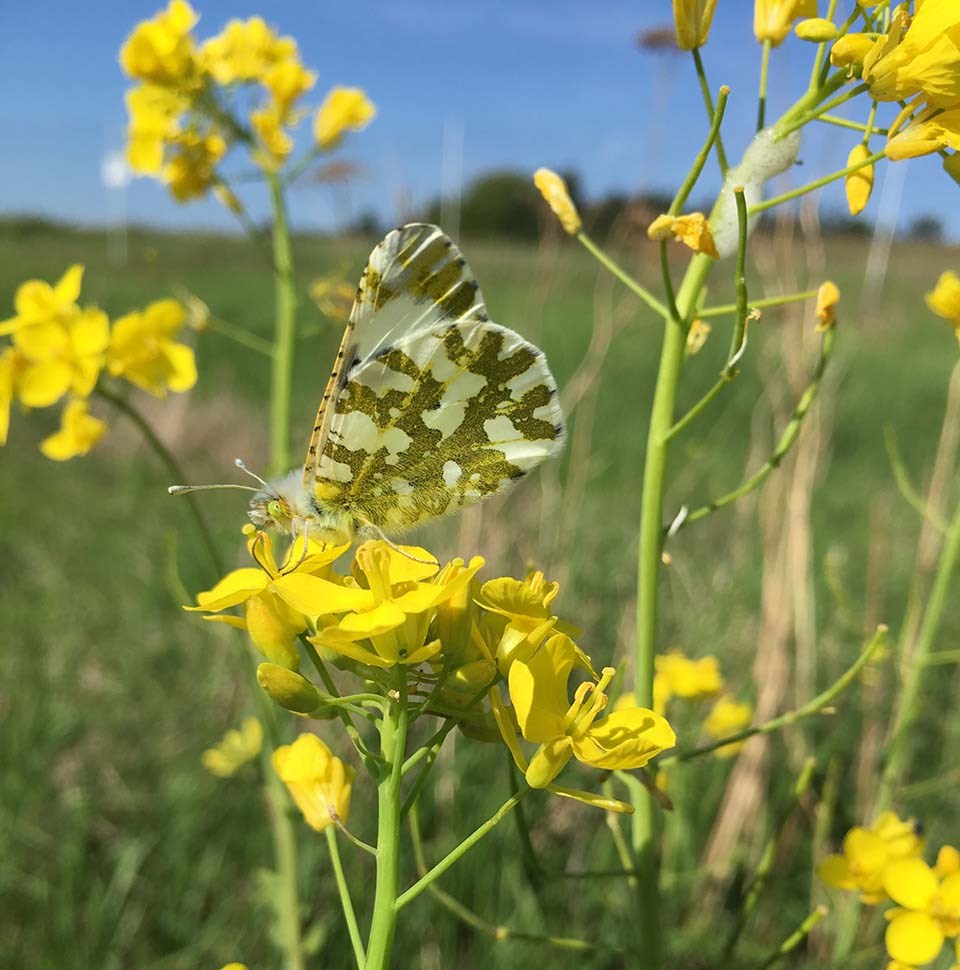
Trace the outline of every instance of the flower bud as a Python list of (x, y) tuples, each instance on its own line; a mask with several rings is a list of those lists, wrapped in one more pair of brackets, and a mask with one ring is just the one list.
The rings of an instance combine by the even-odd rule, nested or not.
[(818, 320), (816, 331), (822, 332), (831, 328), (835, 325), (835, 308), (840, 298), (839, 288), (831, 281), (826, 281), (818, 288), (815, 313)]
[(795, 34), (799, 39), (818, 43), (827, 42), (834, 39), (838, 32), (837, 28), (831, 20), (824, 18), (809, 18), (799, 22), (794, 29)]
[(874, 47), (874, 39), (864, 34), (847, 34), (837, 40), (831, 49), (830, 56), (831, 64), (836, 67), (846, 67), (856, 65), (862, 65), (864, 59)]
[[(855, 216), (861, 213), (866, 206), (870, 197), (874, 182), (874, 165), (870, 164), (859, 169), (847, 176), (845, 182), (845, 188), (848, 207), (851, 215)], [(851, 150), (847, 160), (847, 167), (860, 163), (870, 156), (870, 152), (866, 145), (860, 143)]]
[(322, 706), (321, 697), (315, 687), (304, 677), (282, 666), (271, 663), (261, 663), (257, 669), (257, 681), (276, 703), (290, 711), (301, 714), (311, 714)]
[(716, 5), (716, 0), (673, 0), (673, 7), (677, 44), (681, 50), (691, 50), (706, 44)]
[(570, 196), (564, 180), (556, 173), (546, 168), (540, 168), (533, 174), (534, 184), (559, 220), (564, 230), (571, 235), (576, 235), (582, 227), (581, 218)]

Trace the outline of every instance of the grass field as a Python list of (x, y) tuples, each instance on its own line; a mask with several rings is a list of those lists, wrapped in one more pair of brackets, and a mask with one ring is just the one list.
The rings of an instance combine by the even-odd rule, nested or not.
[[(249, 661), (228, 631), (181, 612), (182, 588), (194, 593), (214, 580), (183, 507), (165, 494), (168, 476), (122, 416), (110, 416), (110, 435), (86, 458), (54, 465), (36, 451), (56, 415), (14, 413), (9, 443), (0, 455), (3, 649), (0, 653), (0, 911), (0, 965), (12, 967), (193, 970), (241, 959), (252, 968), (277, 967), (260, 873), (270, 865), (271, 846), (254, 771), (224, 782), (200, 766), (200, 753), (252, 709)], [(658, 324), (571, 242), (558, 251), (468, 240), (464, 245), (493, 317), (541, 343), (565, 392), (585, 358), (598, 364), (573, 412), (567, 455), (490, 508), (425, 529), (416, 539), (443, 556), (485, 554), (489, 576), (540, 566), (563, 582), (558, 612), (583, 630), (582, 642), (598, 663), (618, 662), (630, 645), (644, 432), (659, 348)], [(806, 602), (814, 653), (784, 655), (791, 668), (787, 706), (829, 682), (857, 655), (868, 622), (884, 620), (897, 630), (905, 606), (920, 519), (896, 491), (882, 433), (892, 427), (915, 483), (928, 480), (957, 346), (947, 329), (927, 312), (921, 295), (957, 254), (932, 246), (898, 244), (882, 292), (862, 294), (863, 243), (827, 239), (825, 265), (843, 293), (836, 353), (820, 413)], [(218, 317), (267, 337), (272, 319), (272, 275), (266, 254), (241, 239), (133, 231), (126, 266), (107, 262), (104, 235), (8, 221), (0, 228), (0, 317), (11, 314), (14, 289), (24, 278), (56, 279), (73, 261), (87, 264), (83, 296), (114, 316), (185, 287), (203, 298)], [(734, 852), (733, 884), (709, 898), (699, 860), (732, 763), (703, 758), (685, 771), (668, 829), (668, 886), (667, 935), (676, 967), (710, 967), (741, 877), (787, 796), (801, 755), (816, 752), (815, 793), (830, 772), (844, 780), (824, 826), (834, 838), (857, 819), (852, 779), (869, 693), (855, 686), (839, 700), (839, 713), (771, 742), (777, 766), (758, 827)], [(533, 872), (509, 821), (442, 881), (443, 887), (496, 924), (618, 942), (627, 940), (633, 905), (625, 886), (563, 877), (562, 872), (613, 868), (617, 858), (601, 813), (537, 795), (524, 803), (542, 873)], [(669, 547), (673, 561), (663, 596), (662, 646), (718, 656), (732, 689), (753, 699), (751, 667), (765, 629), (760, 604), (770, 578), (765, 555), (778, 516), (753, 498), (682, 531)], [(802, 326), (770, 310), (752, 329), (742, 374), (684, 437), (674, 453), (667, 509), (700, 504), (735, 486), (769, 451), (814, 359), (799, 360)], [(232, 480), (235, 455), (262, 470), (267, 462), (267, 359), (210, 332), (198, 336), (199, 383), (189, 397), (139, 402), (195, 482)], [(522, 942), (497, 943), (463, 926), (424, 897), (406, 911), (398, 939), (396, 966), (521, 968), (540, 958), (556, 966), (619, 968), (619, 956), (541, 952)], [(503, 752), (456, 738), (421, 809), (429, 856), (437, 858), (500, 802), (507, 769)], [(744, 939), (744, 966), (765, 954), (810, 912), (811, 882), (815, 798), (795, 817), (770, 886)], [(303, 883), (317, 967), (346, 968), (351, 960), (322, 843), (299, 825)], [(931, 679), (911, 779), (928, 778), (956, 768), (955, 675), (947, 666)], [(306, 301), (301, 308), (295, 408), (299, 453), (338, 338), (337, 328)], [(371, 241), (302, 238), (294, 246), (300, 281), (341, 266), (355, 280)], [(680, 407), (689, 406), (710, 386), (724, 361), (731, 319), (715, 318), (712, 338), (688, 365)], [(201, 497), (218, 542), (231, 562), (240, 561), (244, 500), (225, 492)], [(960, 800), (949, 788), (901, 806), (925, 821), (933, 845), (953, 839)], [(353, 811), (359, 836), (372, 835), (363, 779), (357, 777)], [(644, 247), (623, 253), (624, 263), (652, 282), (655, 261)], [(803, 269), (795, 262), (761, 269), (815, 287), (822, 278)], [(948, 607), (939, 648), (956, 644), (960, 611)], [(353, 884), (370, 884), (370, 866), (347, 849)], [(751, 273), (751, 297), (765, 295), (760, 271)], [(718, 286), (710, 302), (728, 301), (731, 287)], [(794, 509), (784, 492), (783, 523)]]

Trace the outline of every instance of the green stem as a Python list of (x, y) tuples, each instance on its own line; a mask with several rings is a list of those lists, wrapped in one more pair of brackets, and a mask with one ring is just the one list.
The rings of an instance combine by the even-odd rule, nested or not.
[(825, 331), (819, 360), (812, 379), (797, 405), (792, 417), (773, 452), (761, 468), (737, 488), (688, 514), (674, 527), (674, 532), (713, 513), (747, 495), (759, 487), (780, 464), (799, 436), (802, 423), (814, 401), (832, 350), (834, 329)]
[(720, 89), (716, 108), (712, 114), (711, 126), (706, 141), (697, 156), (686, 178), (674, 198), (668, 211), (669, 215), (678, 216), (701, 174), (711, 150), (719, 137), (720, 129), (730, 91), (728, 87), (724, 85)]
[(756, 129), (758, 132), (764, 128), (765, 120), (769, 66), (770, 55), (772, 46), (770, 39), (768, 37), (763, 43), (759, 88), (758, 103), (758, 109)]
[(777, 123), (777, 138), (783, 138), (824, 114), (858, 96), (868, 90), (868, 86), (863, 83), (827, 101), (822, 100), (847, 82), (845, 72), (839, 70), (819, 88), (800, 99)]
[[(652, 707), (654, 656), (656, 652), (657, 593), (662, 543), (662, 509), (669, 444), (667, 436), (672, 424), (678, 383), (684, 356), (685, 330), (683, 323), (692, 311), (713, 262), (710, 256), (698, 253), (691, 261), (677, 295), (677, 311), (681, 320), (665, 319), (660, 361), (647, 439), (641, 506), (641, 517), (638, 554), (637, 640), (634, 658), (634, 691), (638, 706)], [(655, 839), (656, 809), (652, 799), (645, 793), (638, 798), (632, 823), (632, 847), (638, 873), (638, 927), (647, 968), (654, 970), (660, 967), (661, 925)]]
[[(693, 48), (692, 53), (696, 71), (708, 117), (714, 119), (716, 110), (714, 105), (710, 88), (700, 53), (699, 48)], [(722, 175), (725, 176), (729, 166), (721, 135), (717, 132), (716, 147), (717, 158)]]
[(863, 168), (874, 164), (885, 157), (884, 150), (870, 154), (866, 159), (848, 166), (843, 169), (793, 190), (760, 202), (750, 207), (749, 213), (753, 215), (804, 195), (828, 184), (843, 178)]
[(890, 807), (897, 786), (905, 769), (909, 752), (909, 730), (920, 715), (920, 691), (924, 673), (931, 655), (947, 600), (953, 575), (960, 552), (960, 508), (950, 523), (914, 650), (909, 658), (901, 656), (899, 661), (906, 664), (902, 689), (891, 732), (888, 752), (878, 792), (876, 810), (880, 812)]
[(209, 329), (226, 337), (245, 347), (268, 357), (273, 357), (273, 348), (271, 343), (256, 335), (251, 334), (241, 328), (215, 317), (211, 316), (208, 322)]
[[(824, 42), (818, 45), (812, 66), (808, 90), (814, 90), (818, 87), (821, 73), (821, 69), (824, 63), (828, 43)], [(837, 0), (831, 0), (825, 19), (832, 21), (836, 10)]]
[(272, 475), (280, 475), (287, 471), (291, 465), (289, 437), (296, 322), (296, 295), (291, 244), (282, 184), (275, 172), (267, 175), (273, 212), (273, 245), (275, 288), (275, 333), (272, 364), (270, 422), (271, 434), (271, 454), (270, 467)]
[(344, 874), (336, 837), (336, 829), (332, 826), (328, 826), (325, 830), (325, 835), (343, 912), (347, 926), (358, 970), (363, 970), (366, 961), (366, 957), (349, 890)]
[(748, 309), (747, 302), (746, 271), (746, 252), (748, 236), (748, 218), (744, 191), (742, 187), (737, 186), (733, 188), (738, 220), (738, 244), (735, 273), (735, 288), (737, 296), (735, 324), (728, 353), (728, 361), (722, 374), (731, 380), (736, 374), (736, 365), (745, 348), (745, 341)]
[(638, 296), (653, 310), (661, 316), (665, 318), (669, 316), (669, 310), (610, 258), (606, 253), (595, 244), (591, 238), (581, 231), (576, 236), (577, 240), (613, 275)]
[(507, 799), (494, 815), (481, 825), (396, 899), (394, 910), (398, 911), (427, 889), (468, 851), (494, 828), (532, 789), (528, 788)]
[[(140, 412), (123, 397), (99, 385), (96, 389), (96, 393), (109, 402), (135, 424), (151, 448), (164, 464), (176, 483), (187, 483), (187, 478), (176, 458), (161, 440), (153, 428)], [(209, 559), (218, 577), (224, 573), (223, 561), (217, 549), (212, 536), (193, 493), (187, 492), (183, 496)]]
[(780, 947), (761, 964), (759, 970), (765, 970), (781, 960), (799, 946), (816, 926), (825, 918), (829, 911), (823, 906), (818, 906), (780, 946)]
[(723, 373), (717, 381), (696, 404), (691, 407), (683, 416), (673, 424), (665, 436), (665, 440), (669, 442), (689, 426), (709, 405), (723, 390), (730, 383), (730, 379)]
[(854, 121), (837, 116), (825, 114), (818, 116), (815, 120), (824, 123), (839, 127), (877, 135), (886, 136), (888, 132), (886, 128), (879, 128), (870, 126), (864, 123)]
[(819, 713), (829, 706), (852, 682), (874, 654), (885, 641), (888, 630), (886, 626), (880, 625), (873, 637), (865, 646), (855, 662), (833, 684), (802, 706), (759, 725), (751, 727), (695, 748), (666, 757), (658, 759), (657, 766), (664, 767), (673, 762), (684, 762), (708, 754), (728, 745), (744, 741), (756, 735), (769, 734)]
[(376, 883), (365, 970), (388, 970), (399, 906), (397, 895), (399, 883), (400, 817), (400, 797), (407, 728), (406, 672), (400, 667), (399, 675), (387, 698), (387, 704), (380, 727), (381, 757), (387, 768), (378, 786), (378, 818)]
[[(817, 296), (818, 290), (814, 289), (793, 294), (759, 299), (750, 302), (750, 309), (759, 309), (777, 307), (795, 302), (799, 302)], [(738, 303), (733, 303), (704, 308), (698, 311), (697, 316), (703, 318), (738, 313)]]

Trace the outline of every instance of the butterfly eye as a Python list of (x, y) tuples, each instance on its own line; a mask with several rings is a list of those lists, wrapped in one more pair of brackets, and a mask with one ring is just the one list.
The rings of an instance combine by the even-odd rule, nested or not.
[(267, 505), (267, 511), (271, 518), (278, 520), (284, 517), (282, 506), (279, 500), (271, 500)]

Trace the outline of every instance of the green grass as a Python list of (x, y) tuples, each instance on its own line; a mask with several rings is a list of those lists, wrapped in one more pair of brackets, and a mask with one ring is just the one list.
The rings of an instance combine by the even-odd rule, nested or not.
[[(53, 413), (14, 414), (10, 439), (0, 458), (0, 610), (5, 634), (0, 659), (0, 908), (0, 950), (8, 967), (194, 969), (241, 960), (256, 968), (278, 967), (258, 872), (271, 866), (270, 838), (254, 770), (224, 783), (203, 772), (199, 754), (252, 708), (248, 658), (228, 631), (180, 611), (180, 588), (203, 589), (214, 580), (184, 508), (165, 494), (168, 476), (121, 416), (110, 416), (111, 433), (89, 457), (64, 464), (47, 462), (35, 446), (57, 421)], [(559, 613), (584, 630), (580, 641), (601, 665), (628, 653), (646, 417), (659, 348), (659, 325), (571, 242), (553, 256), (517, 244), (466, 243), (466, 250), (494, 318), (542, 344), (563, 388), (585, 356), (595, 315), (624, 319), (603, 360), (600, 382), (572, 414), (572, 442), (590, 407), (594, 416), (581, 454), (571, 453), (481, 513), (426, 528), (417, 538), (442, 556), (486, 554), (488, 575), (519, 574), (531, 563), (564, 578)], [(899, 624), (911, 572), (918, 519), (895, 491), (881, 430), (893, 426), (908, 468), (919, 483), (929, 472), (956, 350), (948, 330), (930, 316), (920, 298), (952, 255), (935, 247), (897, 247), (879, 312), (858, 321), (863, 258), (859, 243), (829, 241), (828, 270), (843, 292), (830, 440), (815, 487), (813, 558), (818, 687), (825, 686), (858, 652), (868, 585), (880, 619)], [(206, 301), (218, 316), (268, 339), (273, 305), (270, 263), (263, 251), (235, 238), (132, 232), (127, 265), (109, 264), (103, 234), (12, 222), (0, 225), (0, 305), (10, 309), (16, 284), (28, 278), (56, 279), (71, 262), (85, 262), (84, 297), (114, 316), (185, 286)], [(732, 690), (749, 697), (759, 627), (762, 541), (756, 512), (720, 512), (677, 536), (663, 593), (662, 645), (718, 655)], [(234, 480), (233, 456), (261, 469), (266, 465), (267, 360), (211, 332), (198, 338), (199, 385), (189, 398), (142, 403), (195, 482)], [(493, 922), (602, 940), (628, 940), (632, 900), (623, 882), (533, 877), (524, 869), (514, 824), (508, 821), (442, 881), (442, 886)], [(781, 313), (769, 310), (752, 329), (742, 375), (675, 447), (666, 508), (701, 504), (742, 479), (756, 429), (771, 426), (759, 367), (793, 400), (782, 376)], [(697, 863), (730, 763), (708, 759), (686, 770), (671, 827), (667, 924), (676, 967), (709, 967), (735, 899), (722, 897), (703, 913)], [(538, 958), (557, 966), (606, 968), (624, 965), (611, 956), (585, 957), (477, 936), (424, 897), (403, 913), (396, 965), (521, 968)], [(429, 855), (438, 858), (498, 803), (507, 784), (504, 753), (457, 737), (421, 807)], [(618, 864), (602, 817), (585, 808), (537, 795), (525, 802), (537, 855), (546, 872), (612, 868)], [(810, 821), (802, 816), (742, 951), (762, 957), (810, 910)], [(322, 843), (299, 825), (306, 916), (315, 928), (315, 967), (347, 968), (351, 960)], [(841, 698), (841, 716), (810, 722), (802, 733), (819, 758), (816, 791), (833, 756), (844, 778), (832, 831), (856, 822), (850, 776), (858, 742), (859, 687)], [(301, 448), (338, 339), (338, 330), (305, 301), (299, 324), (315, 333), (298, 344), (294, 449)], [(950, 667), (929, 678), (913, 779), (955, 768)], [(301, 282), (343, 264), (357, 277), (370, 241), (297, 239), (294, 251)], [(712, 383), (723, 362), (730, 320), (714, 319), (714, 336), (685, 372), (680, 407), (688, 407)], [(244, 500), (225, 493), (200, 497), (228, 561), (240, 562)], [(904, 806), (925, 819), (933, 846), (950, 839), (959, 800), (949, 791)], [(362, 921), (369, 911), (370, 864), (345, 847)], [(358, 776), (351, 828), (372, 839), (371, 784)], [(866, 571), (872, 524), (881, 539), (880, 594)], [(766, 810), (775, 815), (793, 780), (785, 771), (774, 776)], [(652, 286), (654, 260), (646, 249), (622, 256)], [(940, 638), (941, 649), (956, 643), (960, 613), (950, 608)], [(774, 739), (773, 763), (788, 764), (788, 747)], [(730, 287), (717, 285), (710, 302), (729, 299)]]

